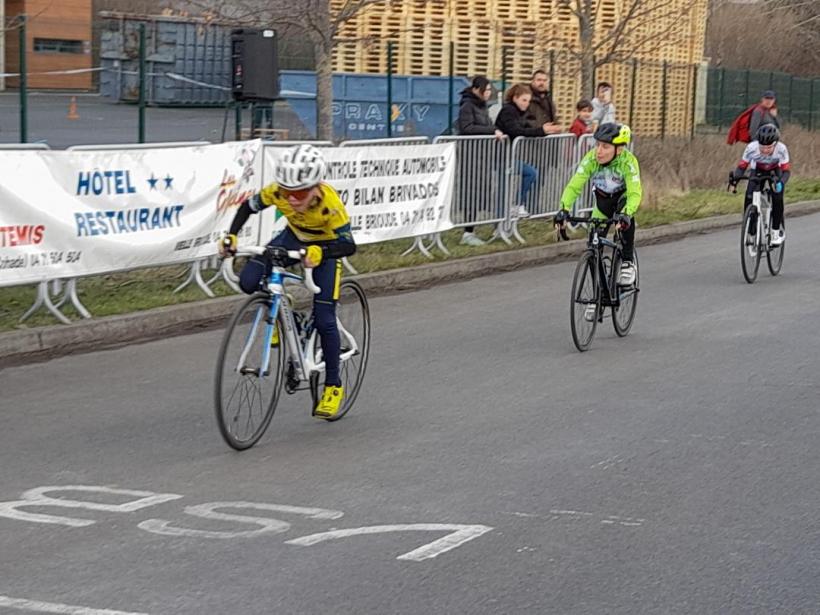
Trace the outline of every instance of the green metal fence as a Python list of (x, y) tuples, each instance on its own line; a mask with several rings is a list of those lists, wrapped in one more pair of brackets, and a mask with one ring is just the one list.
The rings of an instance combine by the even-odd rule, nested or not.
[(783, 73), (775, 72), (718, 68), (709, 68), (707, 83), (706, 121), (709, 125), (728, 126), (739, 113), (760, 99), (762, 91), (770, 89), (776, 92), (779, 117), (786, 122), (799, 124), (805, 128), (812, 130), (820, 129), (820, 78), (802, 78)]

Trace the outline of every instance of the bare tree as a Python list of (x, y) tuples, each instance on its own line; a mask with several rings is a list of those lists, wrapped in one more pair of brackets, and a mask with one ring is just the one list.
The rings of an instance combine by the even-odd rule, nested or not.
[(820, 4), (815, 0), (763, 0), (754, 4), (740, 4), (723, 0), (712, 0), (706, 38), (706, 53), (714, 65), (742, 69), (751, 69), (765, 71), (780, 71), (799, 76), (811, 77), (820, 73)]
[(398, 0), (309, 0), (238, 0), (229, 4), (218, 0), (189, 0), (186, 4), (218, 20), (236, 24), (273, 26), (282, 29), (301, 32), (309, 39), (313, 47), (317, 74), (317, 138), (324, 140), (331, 139), (333, 135), (332, 100), (332, 64), (334, 47), (345, 24), (370, 7), (383, 6)]
[[(680, 20), (701, 4), (701, 0), (685, 0), (681, 2), (662, 2), (658, 0), (624, 0), (620, 15), (607, 24), (602, 14), (603, 3), (598, 0), (557, 0), (558, 11), (571, 14), (578, 26), (578, 45), (564, 50), (570, 58), (580, 65), (582, 91), (583, 95), (591, 95), (593, 91), (593, 76), (597, 68), (613, 62), (623, 61), (655, 51), (688, 35), (688, 28), (680, 29)], [(563, 44), (565, 39), (556, 37), (543, 39), (540, 43), (548, 48)], [(664, 24), (661, 29), (646, 27), (651, 24)]]

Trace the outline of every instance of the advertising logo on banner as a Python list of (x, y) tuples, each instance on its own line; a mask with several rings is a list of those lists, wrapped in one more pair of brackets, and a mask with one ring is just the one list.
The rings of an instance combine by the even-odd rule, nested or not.
[[(238, 205), (260, 189), (261, 170), (260, 141), (180, 148), (112, 151), (66, 151), (0, 152), (4, 173), (0, 188), (0, 286), (185, 262), (216, 254), (215, 240), (227, 229)], [(258, 223), (244, 227), (241, 243), (256, 243)]]
[[(322, 150), (327, 161), (326, 181), (337, 190), (350, 216), (355, 242), (364, 244), (441, 232), (452, 228), (450, 210), (454, 173), (455, 145), (451, 143), (426, 145), (369, 146), (342, 148), (326, 148)], [(265, 154), (266, 177), (274, 177), (273, 171), (282, 153), (281, 148), (267, 148)], [(270, 237), (270, 232), (276, 231), (271, 222), (262, 222), (262, 237)]]

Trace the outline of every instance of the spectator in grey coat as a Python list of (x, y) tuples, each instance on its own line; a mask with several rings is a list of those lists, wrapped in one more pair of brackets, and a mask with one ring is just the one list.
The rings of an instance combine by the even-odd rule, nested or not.
[[(504, 138), (504, 133), (496, 128), (489, 115), (487, 103), (493, 92), (492, 84), (488, 79), (482, 76), (476, 76), (473, 80), (470, 87), (466, 88), (462, 91), (458, 117), (456, 121), (456, 130), (459, 135), (493, 135), (499, 139)], [(461, 244), (473, 246), (479, 246), (485, 243), (476, 235), (474, 226), (467, 226), (461, 239)]]
[(607, 123), (616, 123), (615, 114), (615, 107), (612, 101), (613, 91), (612, 85), (606, 82), (600, 82), (596, 91), (597, 95), (592, 100), (593, 109), (592, 120), (594, 127)]
[(779, 130), (780, 126), (777, 116), (776, 95), (774, 91), (767, 90), (762, 93), (761, 101), (752, 113), (750, 120), (749, 133), (753, 140), (761, 125), (768, 124), (774, 124)]

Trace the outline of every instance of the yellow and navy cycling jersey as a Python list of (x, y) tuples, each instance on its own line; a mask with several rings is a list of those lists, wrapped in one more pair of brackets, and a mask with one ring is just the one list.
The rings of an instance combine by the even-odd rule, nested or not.
[(297, 238), (305, 243), (335, 241), (352, 242), (350, 220), (343, 202), (333, 187), (325, 183), (318, 185), (319, 194), (311, 202), (304, 212), (295, 212), (285, 196), (280, 192), (277, 184), (273, 183), (263, 188), (257, 199), (251, 199), (249, 204), (255, 213), (262, 207), (275, 207), (287, 220), (288, 226)]

